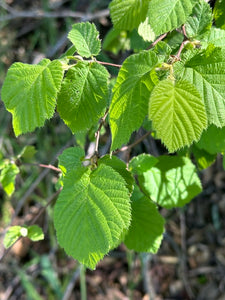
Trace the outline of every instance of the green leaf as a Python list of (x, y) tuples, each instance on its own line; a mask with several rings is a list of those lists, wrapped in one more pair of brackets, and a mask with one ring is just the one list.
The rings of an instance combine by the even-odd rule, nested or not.
[(215, 162), (217, 154), (211, 154), (204, 150), (198, 148), (198, 144), (192, 146), (192, 151), (199, 170), (203, 170), (207, 168), (213, 164)]
[(125, 1), (117, 0), (113, 0), (110, 4), (109, 6), (110, 10), (110, 14), (114, 27), (118, 29), (129, 30), (131, 30), (138, 27), (139, 24), (145, 20), (148, 8), (149, 2), (149, 0), (123, 0)]
[(126, 31), (118, 29), (112, 28), (113, 29), (109, 30), (104, 39), (103, 45), (103, 49), (107, 51), (109, 51), (116, 55), (120, 50), (124, 51), (125, 50), (129, 50), (130, 48), (130, 42), (128, 38), (128, 34)]
[(115, 85), (113, 91), (113, 96), (109, 112), (110, 116), (110, 124), (112, 135), (112, 144), (111, 149), (113, 150), (120, 147), (124, 143), (128, 141), (132, 132), (140, 127), (147, 113), (148, 101), (150, 94), (154, 86), (158, 81), (154, 68), (158, 62), (156, 54), (151, 51), (143, 51), (138, 54), (132, 55), (125, 60), (121, 68)]
[(164, 62), (168, 61), (169, 58), (172, 51), (172, 50), (168, 44), (162, 41), (161, 41), (157, 43), (153, 49), (153, 50), (156, 54), (160, 62)]
[(27, 236), (30, 240), (35, 241), (43, 240), (44, 238), (44, 234), (42, 230), (39, 226), (35, 225), (30, 225), (32, 226), (28, 226), (28, 232)]
[(192, 199), (202, 191), (201, 183), (196, 173), (196, 170), (190, 159), (186, 157), (168, 156), (156, 157), (159, 161), (155, 166), (145, 172), (140, 176), (138, 176), (138, 181), (140, 185), (142, 191), (147, 195), (155, 202), (159, 205), (166, 208), (180, 207), (191, 201)]
[(191, 145), (193, 141), (198, 141), (204, 128), (206, 128), (207, 122), (204, 105), (198, 92), (194, 85), (191, 84), (187, 81), (182, 81), (174, 82), (168, 79), (160, 82), (154, 89), (151, 95), (149, 109), (149, 116), (153, 123), (153, 128), (155, 128), (158, 136), (166, 146), (170, 152), (174, 152), (180, 148)]
[(58, 97), (58, 104), (57, 109), (60, 115), (60, 116), (73, 133), (87, 129), (89, 129), (93, 124), (97, 123), (100, 117), (101, 117), (106, 106), (106, 100), (108, 92), (108, 88), (107, 83), (109, 74), (105, 68), (97, 63), (79, 62), (72, 68), (68, 72), (62, 84), (62, 87)]
[(208, 34), (205, 36), (204, 37), (203, 41), (203, 45), (205, 44), (204, 41), (207, 43), (207, 47), (209, 43), (212, 43), (214, 46), (219, 47), (225, 47), (225, 30), (220, 29), (218, 28), (212, 27)]
[(206, 131), (204, 131), (199, 142), (195, 145), (200, 149), (202, 149), (206, 151), (211, 154), (215, 154), (224, 152), (225, 150), (225, 127), (219, 128), (218, 128), (214, 125), (212, 125), (208, 127)]
[(188, 19), (185, 25), (186, 33), (189, 38), (197, 38), (204, 34), (211, 28), (213, 16), (212, 15), (212, 11), (208, 3), (207, 4), (205, 0), (200, 0), (195, 6), (192, 14)]
[(112, 168), (121, 175), (124, 179), (126, 183), (126, 186), (130, 193), (133, 191), (134, 179), (130, 172), (127, 169), (125, 162), (124, 162), (117, 157), (115, 156), (110, 157), (110, 155), (105, 155), (98, 160), (98, 164), (99, 166), (102, 164), (109, 166)]
[(220, 29), (225, 29), (225, 0), (217, 0), (215, 4), (214, 11), (213, 10), (215, 22), (217, 27), (222, 28)]
[(145, 41), (154, 41), (155, 39), (155, 34), (152, 29), (150, 25), (149, 24), (149, 18), (147, 17), (144, 22), (140, 23), (139, 27), (138, 28), (138, 33), (144, 40)]
[(205, 50), (199, 52), (194, 51), (187, 53), (184, 62), (179, 62), (174, 65), (174, 69), (178, 76), (194, 84), (200, 93), (205, 104), (206, 111), (209, 124), (214, 124), (219, 127), (225, 126), (225, 49), (217, 48), (211, 45)]
[(132, 158), (132, 159), (129, 163), (129, 168), (134, 175), (141, 175), (145, 172), (152, 168), (158, 161), (157, 158), (148, 154), (143, 153), (143, 154), (137, 156)]
[(34, 146), (28, 145), (29, 146), (25, 146), (22, 150), (21, 152), (18, 156), (19, 159), (20, 157), (23, 161), (27, 162), (31, 162), (34, 156), (37, 151)]
[(63, 152), (58, 158), (59, 162), (58, 165), (59, 167), (62, 171), (63, 175), (82, 166), (82, 160), (85, 156), (85, 154), (84, 150), (79, 147), (70, 147), (63, 151)]
[(125, 182), (121, 175), (120, 175), (110, 167), (102, 164), (94, 171), (84, 167), (67, 173), (64, 179), (64, 186), (56, 203), (54, 210), (54, 222), (57, 234), (58, 242), (65, 250), (67, 254), (78, 260), (89, 268), (94, 269), (98, 261), (113, 247), (117, 246), (120, 242), (121, 234), (129, 227), (131, 216), (130, 202)]
[(159, 213), (155, 204), (153, 203), (139, 191), (138, 187), (136, 187), (133, 194), (131, 199), (132, 201), (131, 205), (132, 209), (132, 220), (127, 234), (124, 241), (125, 245), (130, 249), (140, 252), (147, 252), (156, 253), (160, 246), (163, 237), (164, 227), (164, 220)]
[(20, 230), (21, 230), (21, 226), (11, 226), (6, 233), (4, 239), (3, 243), (5, 248), (7, 249), (12, 246), (21, 235)]
[(149, 23), (156, 36), (173, 30), (179, 27), (186, 22), (187, 18), (192, 12), (193, 7), (196, 2), (195, 0), (169, 0), (171, 1), (165, 0), (151, 0), (149, 4), (149, 9), (147, 15), (149, 18)]
[(1, 183), (4, 190), (7, 194), (9, 196), (11, 196), (13, 193), (15, 189), (15, 182), (16, 176), (19, 172), (19, 168), (13, 163), (9, 163), (8, 165), (7, 163), (1, 171), (0, 178), (0, 183)]
[(101, 42), (99, 38), (99, 33), (96, 28), (95, 25), (88, 22), (84, 22), (86, 23), (77, 23), (72, 26), (72, 30), (69, 32), (68, 37), (75, 47), (78, 54), (84, 57), (88, 58), (92, 56), (96, 56), (99, 54), (101, 47)]
[(38, 65), (31, 65), (20, 63), (14, 63), (9, 69), (2, 88), (1, 96), (7, 110), (13, 114), (13, 126), (16, 137), (17, 136), (23, 133), (33, 131), (36, 127), (40, 127), (44, 125), (45, 121), (53, 116), (55, 110), (57, 94), (60, 88), (63, 77), (63, 71), (61, 63), (58, 61), (51, 61), (47, 59), (43, 59)]

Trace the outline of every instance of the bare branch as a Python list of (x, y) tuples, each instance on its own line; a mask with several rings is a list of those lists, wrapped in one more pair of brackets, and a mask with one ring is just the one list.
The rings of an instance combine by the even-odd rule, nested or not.
[[(22, 11), (13, 10), (7, 6), (7, 10), (8, 11), (10, 11), (10, 14), (5, 15), (1, 17), (0, 16), (0, 20), (1, 22), (6, 21), (8, 21), (21, 18), (30, 18), (34, 19), (47, 18), (64, 18), (68, 17), (85, 20), (89, 20), (89, 21), (103, 17), (105, 17), (109, 15), (109, 10), (107, 9), (99, 11), (95, 13), (90, 13), (76, 12), (69, 10), (64, 10), (57, 12), (47, 12), (42, 10)], [(3, 7), (1, 3), (0, 5), (5, 9), (6, 9), (6, 7)]]

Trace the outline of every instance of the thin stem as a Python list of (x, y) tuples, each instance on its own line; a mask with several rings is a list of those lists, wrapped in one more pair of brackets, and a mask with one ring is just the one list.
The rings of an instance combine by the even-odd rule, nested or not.
[(150, 131), (146, 133), (144, 135), (138, 139), (133, 143), (127, 146), (122, 147), (122, 148), (117, 150), (113, 152), (115, 154), (119, 152), (123, 152), (128, 150), (132, 148), (141, 142), (148, 136), (152, 133)]
[(96, 62), (103, 65), (107, 65), (120, 68), (123, 66), (121, 65), (112, 63), (99, 61), (97, 60), (95, 60)]
[(23, 163), (23, 165), (28, 165), (40, 167), (53, 170), (57, 172), (61, 172), (62, 171), (58, 168), (54, 166), (49, 164), (49, 165), (42, 164), (28, 163)]
[(99, 154), (98, 153), (99, 141), (100, 135), (100, 131), (105, 122), (107, 116), (109, 111), (108, 107), (104, 115), (101, 119), (100, 124), (96, 133), (95, 134), (96, 139), (95, 150), (95, 155)]
[(183, 41), (178, 51), (176, 56), (178, 60), (179, 58), (180, 60), (180, 56), (183, 49), (186, 44), (190, 42), (186, 40), (187, 41)]
[(151, 44), (148, 48), (149, 49), (153, 48), (155, 45), (166, 37), (168, 33), (165, 33), (162, 35)]
[(86, 281), (86, 268), (82, 263), (80, 266), (80, 288), (81, 296), (81, 300), (87, 300), (87, 296)]
[(182, 30), (185, 37), (187, 37), (185, 26), (184, 24), (182, 27)]

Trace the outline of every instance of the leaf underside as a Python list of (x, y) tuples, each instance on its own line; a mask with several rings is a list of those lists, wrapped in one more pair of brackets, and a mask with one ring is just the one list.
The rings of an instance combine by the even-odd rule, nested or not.
[(153, 126), (156, 130), (157, 135), (167, 147), (170, 152), (174, 152), (180, 148), (191, 145), (193, 141), (198, 141), (204, 128), (206, 128), (207, 122), (204, 104), (197, 90), (193, 85), (186, 81), (182, 81), (174, 82), (168, 79), (167, 79), (160, 82), (154, 89), (150, 99), (149, 112), (149, 116), (153, 123)]

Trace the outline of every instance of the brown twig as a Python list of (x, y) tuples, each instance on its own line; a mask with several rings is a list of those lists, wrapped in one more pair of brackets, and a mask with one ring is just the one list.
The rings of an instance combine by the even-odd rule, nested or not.
[(98, 155), (99, 137), (100, 139), (100, 131), (105, 122), (107, 116), (109, 111), (108, 107), (104, 115), (101, 119), (100, 124), (95, 134), (96, 139), (95, 148), (95, 154), (93, 155)]
[(165, 33), (163, 34), (151, 44), (148, 48), (149, 49), (153, 48), (155, 45), (166, 37), (168, 33)]
[(183, 49), (186, 44), (190, 42), (187, 40), (187, 36), (185, 27), (183, 24), (182, 28), (183, 34), (186, 40), (182, 42), (181, 46), (180, 47), (176, 56), (179, 60), (180, 58), (180, 56)]
[[(107, 9), (99, 11), (95, 13), (85, 13), (76, 11), (76, 12), (68, 10), (64, 10), (57, 12), (48, 12), (41, 10), (25, 11), (21, 11), (21, 12), (10, 8), (10, 14), (0, 17), (0, 21), (2, 22), (4, 21), (8, 21), (21, 18), (30, 18), (34, 19), (47, 18), (64, 18), (68, 17), (85, 20), (89, 20), (89, 21), (103, 17), (105, 17), (109, 15), (109, 10)], [(3, 7), (1, 3), (1, 5), (5, 10), (6, 8), (7, 7)], [(9, 11), (9, 8), (6, 10)]]
[(53, 170), (57, 172), (61, 172), (62, 171), (58, 168), (54, 166), (49, 164), (50, 165), (41, 164), (35, 163), (37, 164), (33, 163), (22, 163), (22, 165), (26, 165), (35, 166), (39, 167)]
[(141, 142), (148, 136), (152, 133), (150, 131), (146, 133), (143, 136), (138, 139), (133, 143), (129, 145), (123, 147), (117, 150), (113, 151), (113, 154), (116, 154), (117, 153), (126, 151), (132, 148)]
[(190, 42), (186, 40), (187, 41), (183, 41), (177, 53), (176, 58), (179, 59), (180, 59), (180, 56), (183, 49), (186, 44)]
[(183, 25), (182, 28), (183, 33), (186, 38), (187, 38), (186, 29), (185, 30), (185, 25)]
[(121, 65), (112, 63), (97, 61), (96, 59), (96, 62), (103, 65), (107, 65), (120, 68), (123, 66)]

